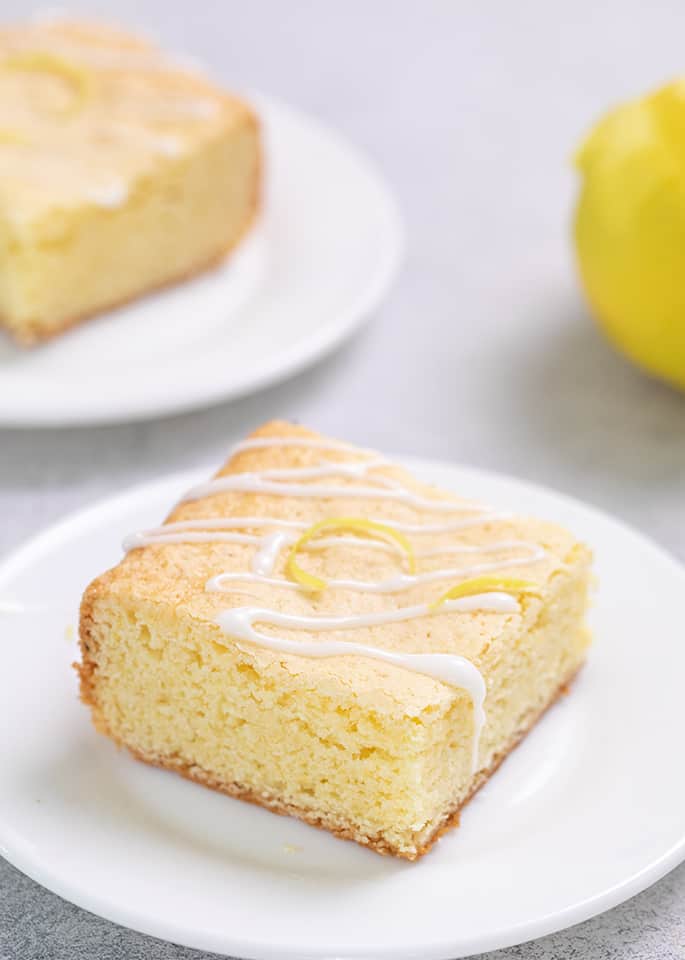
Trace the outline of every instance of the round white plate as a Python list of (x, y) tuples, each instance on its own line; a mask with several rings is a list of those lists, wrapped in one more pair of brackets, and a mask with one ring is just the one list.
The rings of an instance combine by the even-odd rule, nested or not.
[(552, 709), (463, 813), (462, 824), (416, 865), (384, 858), (298, 822), (225, 797), (133, 760), (93, 731), (86, 709), (79, 703), (71, 663), (77, 656), (75, 640), (65, 634), (86, 581), (119, 558), (119, 541), (128, 531), (158, 522), (197, 475), (180, 475), (140, 488), (77, 514), (34, 540), (0, 567), (0, 598), (30, 609), (2, 617), (3, 659), (0, 675), (0, 853), (40, 883), (95, 913), (138, 930), (190, 946), (243, 958), (442, 960), (516, 943), (566, 927), (621, 902), (659, 878), (685, 856), (685, 774), (682, 762), (685, 658), (682, 623), (685, 571), (648, 540), (588, 506), (508, 478), (447, 465), (409, 461), (423, 477), (460, 493), (565, 523), (595, 548), (600, 585), (592, 617), (597, 642), (571, 694)]
[(306, 115), (258, 95), (250, 96), (260, 116), (265, 136), (265, 194), (261, 217), (231, 258), (217, 269), (78, 326), (61, 337), (30, 350), (19, 349), (0, 333), (0, 425), (25, 426), (82, 424), (148, 418), (196, 408), (247, 393), (294, 374), (340, 344), (378, 304), (394, 276), (401, 258), (403, 234), (397, 206), (373, 166), (342, 138)]

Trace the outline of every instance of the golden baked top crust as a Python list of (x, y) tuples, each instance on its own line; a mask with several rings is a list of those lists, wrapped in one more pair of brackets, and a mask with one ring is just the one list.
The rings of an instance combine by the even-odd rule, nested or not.
[[(257, 546), (251, 542), (158, 543), (131, 550), (120, 564), (89, 587), (84, 604), (89, 607), (103, 592), (132, 604), (170, 609), (185, 622), (201, 621), (217, 630), (217, 639), (225, 640), (215, 621), (221, 611), (230, 607), (254, 606), (301, 616), (340, 616), (379, 612), (435, 601), (475, 564), (494, 562), (500, 575), (522, 578), (535, 584), (539, 595), (520, 597), (520, 612), (446, 611), (396, 623), (335, 630), (335, 638), (403, 652), (437, 652), (464, 655), (486, 674), (489, 659), (497, 660), (497, 649), (536, 623), (552, 580), (569, 563), (589, 564), (589, 553), (566, 531), (553, 524), (501, 514), (443, 493), (414, 479), (402, 468), (384, 463), (368, 468), (363, 479), (350, 475), (316, 477), (316, 470), (334, 463), (367, 464), (375, 455), (352, 447), (332, 449), (287, 445), (240, 449), (218, 473), (218, 477), (252, 476), (265, 470), (287, 471), (269, 482), (335, 486), (338, 494), (327, 498), (229, 490), (181, 502), (165, 522), (208, 520), (231, 517), (273, 518), (307, 526), (330, 517), (371, 517), (388, 525), (445, 524), (447, 516), (470, 521), (463, 529), (407, 535), (416, 548), (419, 573), (455, 567), (464, 573), (432, 582), (413, 582), (397, 592), (359, 592), (330, 585), (318, 593), (252, 580), (223, 582), (221, 592), (208, 592), (205, 584), (219, 573), (251, 572)], [(359, 694), (417, 703), (417, 709), (453, 696), (455, 691), (435, 680), (354, 655), (327, 660), (284, 655), (240, 641), (239, 646), (265, 669), (285, 664), (288, 671), (305, 676), (318, 685), (351, 683)], [(378, 583), (398, 576), (402, 558), (393, 550), (366, 549), (352, 540), (301, 553), (300, 565), (323, 579)], [(464, 508), (448, 515), (396, 499), (344, 496), (344, 490), (372, 486), (382, 491), (397, 482), (406, 491), (439, 503), (452, 502)], [(251, 440), (274, 438), (322, 442), (316, 433), (288, 423), (272, 421), (252, 434)], [(266, 625), (260, 631), (311, 641), (312, 632)], [(279, 551), (272, 578), (286, 578), (287, 548)], [(262, 536), (278, 528), (247, 527), (239, 532)], [(313, 467), (314, 476), (299, 477), (296, 470)], [(502, 560), (515, 559), (510, 569)]]
[(255, 120), (245, 104), (217, 88), (193, 68), (169, 60), (155, 45), (107, 26), (91, 23), (60, 21), (3, 27), (0, 31), (0, 212), (17, 229), (50, 210), (88, 202), (106, 208), (123, 202), (137, 180), (235, 123)]

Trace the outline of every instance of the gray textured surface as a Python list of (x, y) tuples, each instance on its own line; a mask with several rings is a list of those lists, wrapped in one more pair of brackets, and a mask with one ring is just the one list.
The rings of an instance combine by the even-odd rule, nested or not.
[[(302, 106), (339, 127), (376, 158), (399, 195), (409, 227), (409, 254), (403, 275), (370, 327), (335, 357), (289, 383), (242, 402), (160, 422), (99, 429), (0, 433), (0, 552), (69, 511), (135, 482), (190, 465), (220, 459), (231, 439), (270, 415), (294, 416), (323, 430), (390, 450), (451, 459), (508, 472), (561, 489), (616, 513), (685, 558), (685, 399), (636, 373), (606, 347), (587, 318), (577, 293), (568, 244), (568, 219), (575, 185), (568, 158), (585, 126), (611, 101), (640, 91), (684, 69), (682, 3), (486, 3), (297, 2), (203, 2), (104, 0), (71, 8), (108, 13), (149, 29), (169, 46), (203, 57), (226, 82), (263, 89)], [(0, 960), (124, 960), (201, 957), (195, 953), (132, 934), (71, 907), (0, 862)], [(500, 960), (673, 960), (685, 957), (685, 866), (646, 892), (602, 917), (538, 942), (489, 955)], [(2, 16), (27, 11), (21, 0), (3, 0)]]
[[(215, 955), (182, 948), (126, 930), (85, 912), (40, 888), (5, 863), (0, 868), (0, 891), (7, 885), (11, 895), (0, 900), (0, 960), (150, 960), (208, 960)], [(512, 948), (481, 955), (476, 960), (629, 960), (681, 960), (685, 955), (685, 918), (683, 914), (683, 892), (685, 888), (685, 864), (681, 866), (651, 889), (606, 914), (558, 934)]]

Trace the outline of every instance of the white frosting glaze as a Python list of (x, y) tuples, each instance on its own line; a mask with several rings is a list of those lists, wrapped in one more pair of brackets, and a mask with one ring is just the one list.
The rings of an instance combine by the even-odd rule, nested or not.
[(248, 438), (239, 442), (232, 447), (231, 456), (245, 451), (272, 448), (293, 448), (314, 449), (322, 451), (343, 452), (369, 456), (374, 459), (378, 459), (376, 452), (371, 450), (340, 442), (301, 437), (260, 437), (256, 438)]
[[(227, 518), (209, 518), (174, 522), (134, 533), (126, 537), (121, 546), (126, 552), (140, 547), (157, 544), (193, 542), (197, 543), (222, 541), (224, 532), (242, 529), (257, 529), (267, 527), (286, 528), (296, 530), (304, 530), (306, 525), (300, 522), (283, 520), (276, 518), (246, 516)], [(261, 538), (246, 534), (244, 539), (235, 539), (232, 534), (226, 537), (227, 542), (261, 543)]]
[[(403, 503), (421, 510), (440, 512), (464, 512), (483, 508), (475, 505), (425, 498), (403, 487), (395, 478), (384, 476), (368, 477), (371, 470), (392, 465), (387, 461), (362, 449), (361, 453), (370, 455), (370, 459), (357, 461), (325, 461), (317, 466), (285, 469), (274, 468), (253, 472), (249, 471), (215, 478), (192, 488), (183, 497), (183, 501), (191, 501), (227, 491), (260, 493), (292, 497), (384, 499)], [(307, 438), (284, 438), (282, 442), (273, 437), (247, 439), (233, 448), (232, 455), (249, 450), (273, 447), (300, 447), (324, 451), (361, 452), (347, 445)], [(377, 486), (340, 486), (278, 482), (293, 479), (306, 480), (335, 476), (355, 479), (365, 478)]]
[(133, 123), (121, 121), (114, 123), (110, 121), (107, 126), (107, 131), (126, 143), (149, 148), (163, 155), (170, 156), (178, 156), (184, 148), (184, 142), (179, 136), (161, 133)]
[(128, 196), (128, 187), (122, 182), (115, 181), (110, 184), (103, 186), (89, 189), (87, 195), (88, 199), (97, 206), (109, 209), (113, 209), (124, 204)]
[[(535, 552), (523, 557), (516, 557), (476, 564), (466, 567), (444, 568), (417, 574), (402, 573), (383, 581), (363, 581), (351, 579), (327, 579), (327, 587), (366, 593), (392, 594), (423, 584), (435, 583), (444, 580), (456, 581), (500, 569), (533, 563), (542, 558), (545, 552), (538, 548)], [(293, 540), (286, 534), (273, 534), (262, 541), (267, 545), (258, 551), (253, 562), (253, 572), (227, 572), (218, 574), (207, 582), (206, 589), (211, 592), (221, 592), (225, 584), (240, 582), (251, 582), (301, 590), (301, 585), (295, 581), (271, 576), (281, 547)], [(446, 553), (494, 552), (498, 550), (509, 549), (511, 542), (502, 542), (481, 548), (446, 548), (416, 553), (416, 557)], [(358, 545), (354, 538), (341, 538), (330, 539)]]
[(151, 545), (218, 542), (245, 543), (250, 544), (261, 544), (263, 538), (256, 535), (233, 532), (216, 531), (210, 534), (200, 531), (189, 530), (184, 532), (158, 533), (134, 533), (125, 538), (122, 545), (125, 552), (141, 547)]
[[(512, 515), (508, 512), (496, 511), (486, 507), (465, 505), (458, 507), (465, 512), (475, 512), (476, 516), (455, 520), (449, 520), (439, 523), (419, 524), (405, 523), (393, 520), (392, 525), (395, 530), (403, 533), (420, 535), (445, 534), (485, 524), (495, 520), (507, 519)], [(384, 522), (383, 517), (377, 517), (376, 522)]]
[[(306, 524), (293, 521), (280, 520), (276, 518), (228, 518), (218, 520), (214, 519), (169, 523), (159, 527), (134, 533), (126, 537), (122, 543), (122, 549), (126, 552), (145, 546), (171, 544), (224, 542), (264, 544), (266, 538), (248, 534), (231, 533), (236, 528), (283, 527), (297, 531), (306, 529)], [(337, 535), (318, 539), (306, 544), (303, 549), (310, 550), (320, 550), (337, 544), (362, 546), (366, 548), (401, 554), (402, 551), (398, 544), (359, 537)], [(280, 541), (281, 547), (295, 543), (298, 537), (293, 533), (283, 535)], [(275, 563), (277, 553), (272, 556)]]
[[(42, 219), (46, 211), (90, 203), (102, 209), (117, 209), (126, 203), (137, 183), (152, 176), (174, 158), (210, 144), (234, 122), (243, 123), (246, 107), (236, 98), (224, 94), (199, 71), (180, 65), (141, 36), (130, 36), (119, 29), (58, 14), (35, 15), (32, 23), (5, 25), (0, 36), (2, 127), (10, 136), (0, 151), (0, 180), (12, 197), (11, 219), (21, 225)], [(24, 65), (11, 60), (29, 56)], [(11, 79), (7, 70), (22, 70)], [(16, 86), (21, 85), (22, 95), (14, 95)]]
[(183, 146), (182, 142), (178, 137), (167, 135), (156, 137), (155, 144), (159, 152), (167, 156), (177, 156), (182, 152)]
[[(308, 632), (323, 632), (366, 628), (445, 613), (489, 612), (514, 615), (520, 611), (518, 600), (506, 592), (492, 592), (452, 599), (435, 608), (425, 603), (378, 612), (347, 616), (301, 616), (254, 606), (224, 609), (215, 620), (227, 636), (281, 653), (320, 658), (357, 655), (398, 666), (466, 690), (472, 699), (474, 715), (473, 771), (478, 770), (478, 744), (486, 715), (483, 707), (486, 689), (482, 675), (472, 662), (458, 655), (401, 653), (345, 640), (305, 641), (265, 634), (255, 629), (255, 623)], [(312, 466), (267, 469), (221, 476), (192, 488), (183, 498), (186, 502), (229, 491), (257, 493), (287, 497), (379, 499), (402, 503), (425, 513), (473, 514), (441, 522), (419, 523), (391, 523), (394, 529), (413, 536), (446, 534), (508, 516), (480, 504), (429, 499), (406, 488), (395, 478), (370, 472), (391, 465), (370, 452), (342, 444), (297, 437), (248, 439), (234, 447), (233, 454), (256, 449), (289, 447), (353, 453), (368, 459), (338, 462), (327, 460)], [(246, 582), (300, 591), (302, 585), (274, 573), (282, 551), (296, 542), (307, 523), (266, 516), (244, 516), (180, 521), (134, 534), (124, 541), (125, 551), (151, 545), (214, 542), (226, 542), (255, 545), (250, 570), (218, 573), (206, 582), (206, 591), (240, 593), (232, 584)], [(416, 557), (468, 555), (525, 551), (522, 555), (501, 557), (463, 567), (449, 567), (413, 573), (404, 572), (380, 582), (339, 578), (326, 581), (329, 587), (366, 593), (393, 594), (419, 585), (448, 580), (457, 581), (489, 571), (534, 563), (546, 556), (542, 546), (519, 540), (504, 540), (484, 545), (458, 544), (437, 545), (415, 552)], [(405, 555), (398, 545), (373, 538), (337, 535), (318, 538), (303, 544), (303, 550), (318, 550), (333, 546), (378, 549)], [(341, 486), (318, 483), (317, 479), (337, 477), (364, 482)], [(388, 523), (387, 517), (367, 518), (373, 522)], [(244, 530), (265, 530), (260, 535)]]
[[(326, 499), (336, 498), (373, 499), (392, 500), (422, 510), (437, 512), (465, 512), (461, 504), (448, 501), (430, 499), (398, 486), (343, 486), (278, 482), (278, 476), (287, 472), (265, 470), (257, 473), (249, 472), (221, 476), (195, 486), (184, 495), (183, 501), (191, 501), (226, 492), (246, 492), (299, 498), (300, 497)], [(298, 475), (302, 479), (327, 476), (365, 477), (369, 465), (363, 462), (358, 464), (332, 463), (314, 468), (308, 468)], [(292, 470), (287, 473), (294, 475)], [(472, 509), (470, 505), (465, 509)]]
[[(471, 764), (472, 774), (478, 770), (480, 737), (485, 720), (484, 702), (486, 693), (485, 682), (479, 670), (466, 658), (450, 654), (424, 654), (400, 653), (349, 641), (298, 641), (264, 634), (255, 630), (254, 624), (258, 622), (284, 628), (312, 631), (327, 631), (344, 630), (388, 624), (430, 615), (432, 611), (427, 603), (380, 613), (343, 617), (302, 617), (257, 607), (240, 607), (221, 611), (216, 621), (224, 633), (231, 637), (264, 647), (275, 652), (317, 658), (356, 655), (387, 663), (425, 675), (442, 682), (466, 690), (472, 700), (474, 725)], [(516, 613), (519, 609), (517, 601), (506, 593), (490, 593), (448, 601), (440, 608), (440, 612), (489, 610), (500, 613)]]
[(252, 563), (253, 577), (258, 578), (264, 576), (268, 577), (273, 570), (282, 549), (285, 545), (292, 542), (292, 536), (284, 532), (276, 532), (267, 535), (263, 538), (259, 549), (255, 552)]
[[(232, 518), (211, 518), (167, 523), (161, 526), (132, 534), (124, 539), (123, 548), (126, 552), (139, 547), (164, 543), (203, 542), (221, 541), (221, 537), (216, 535), (215, 531), (228, 531), (244, 528), (266, 528), (271, 527), (298, 530), (306, 530), (306, 524), (273, 517), (236, 517)], [(494, 519), (507, 518), (509, 514), (486, 511), (476, 517), (443, 523), (422, 525), (393, 522), (392, 526), (397, 531), (414, 535), (448, 533), (487, 523)], [(479, 552), (489, 549), (484, 547), (447, 547), (428, 552), (423, 550), (419, 555), (428, 556), (438, 553), (469, 552)], [(399, 552), (399, 548), (395, 544), (355, 537), (352, 542), (362, 542), (371, 548)], [(307, 545), (307, 549), (317, 549), (339, 541), (350, 542), (350, 537), (320, 539)], [(516, 545), (533, 549), (539, 553), (538, 559), (544, 555), (542, 548), (524, 541), (510, 541), (512, 548)], [(388, 518), (369, 516), (368, 520), (373, 523), (386, 523)], [(193, 531), (197, 534), (190, 538), (183, 536), (184, 531)]]

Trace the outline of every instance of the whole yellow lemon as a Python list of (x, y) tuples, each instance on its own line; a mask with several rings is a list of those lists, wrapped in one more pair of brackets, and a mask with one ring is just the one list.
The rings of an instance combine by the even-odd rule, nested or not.
[(679, 81), (612, 111), (594, 128), (576, 156), (583, 180), (575, 217), (574, 233), (581, 279), (594, 314), (610, 339), (631, 359), (651, 373), (685, 390), (685, 81)]

